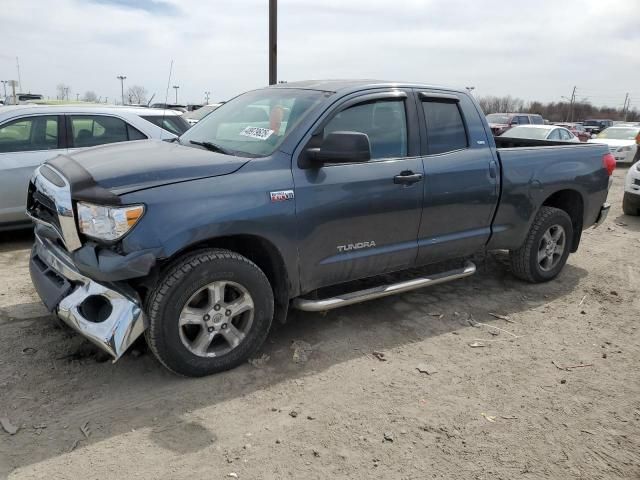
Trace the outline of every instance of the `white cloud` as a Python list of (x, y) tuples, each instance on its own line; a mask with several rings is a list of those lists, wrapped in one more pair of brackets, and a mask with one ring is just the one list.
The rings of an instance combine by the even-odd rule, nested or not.
[[(478, 94), (509, 94), (527, 99), (556, 100), (577, 85), (579, 98), (589, 96), (594, 103), (621, 104), (627, 91), (640, 103), (640, 13), (636, 0), (563, 2), (548, 0), (525, 2), (442, 0), (350, 0), (279, 0), (279, 71), (281, 79), (292, 80), (312, 78), (378, 78), (458, 85), (474, 85)], [(201, 101), (204, 90), (212, 90), (214, 99), (223, 99), (267, 83), (267, 0), (169, 1), (139, 0), (123, 7), (121, 0), (74, 1), (60, 0), (55, 2), (15, 0), (3, 3), (2, 42), (0, 49), (0, 78), (15, 77), (15, 55), (20, 57), (23, 87), (54, 97), (56, 83), (65, 82), (80, 95), (89, 89), (112, 99), (120, 94), (116, 75), (126, 74), (128, 84), (141, 84), (158, 99), (164, 98), (170, 59), (175, 59), (173, 84), (179, 84), (181, 101)]]

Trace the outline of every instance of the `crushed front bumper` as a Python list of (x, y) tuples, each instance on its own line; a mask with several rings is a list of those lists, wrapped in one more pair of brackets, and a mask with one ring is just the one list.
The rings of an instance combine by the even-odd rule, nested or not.
[(30, 262), (30, 272), (33, 283), (45, 306), (74, 330), (88, 339), (117, 360), (145, 330), (148, 323), (138, 299), (94, 281), (81, 274), (74, 265), (67, 253), (50, 240), (36, 235)]

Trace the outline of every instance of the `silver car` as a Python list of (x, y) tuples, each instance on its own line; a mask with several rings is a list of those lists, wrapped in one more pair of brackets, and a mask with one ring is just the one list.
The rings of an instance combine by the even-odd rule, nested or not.
[(24, 212), (29, 181), (35, 168), (49, 159), (78, 149), (111, 143), (147, 139), (171, 139), (184, 133), (189, 127), (177, 111), (145, 108), (73, 105), (21, 105), (1, 107), (0, 112), (0, 231), (30, 226), (30, 221)]

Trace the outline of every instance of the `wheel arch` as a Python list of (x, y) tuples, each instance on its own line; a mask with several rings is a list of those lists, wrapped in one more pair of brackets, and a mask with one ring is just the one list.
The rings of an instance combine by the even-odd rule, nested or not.
[(157, 278), (177, 261), (190, 253), (200, 250), (215, 248), (230, 250), (247, 258), (257, 265), (267, 277), (272, 287), (275, 302), (274, 319), (283, 324), (286, 320), (290, 297), (294, 296), (297, 288), (293, 283), (294, 279), (289, 275), (284, 259), (277, 247), (269, 240), (261, 236), (250, 234), (235, 234), (233, 235), (215, 237), (194, 243), (174, 252), (171, 256), (158, 264), (155, 277)]
[(566, 212), (571, 219), (573, 230), (573, 238), (570, 252), (574, 253), (577, 251), (581, 238), (584, 216), (585, 203), (582, 195), (579, 191), (572, 189), (564, 189), (555, 192), (547, 197), (540, 206), (546, 206), (560, 209)]

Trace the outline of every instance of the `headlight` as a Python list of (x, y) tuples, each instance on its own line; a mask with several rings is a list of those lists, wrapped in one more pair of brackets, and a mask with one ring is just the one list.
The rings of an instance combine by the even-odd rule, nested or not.
[(636, 170), (640, 172), (640, 162), (637, 162), (635, 165)]
[(144, 210), (144, 205), (135, 205), (123, 207), (115, 207), (95, 205), (87, 203), (79, 202), (77, 205), (78, 219), (80, 232), (90, 237), (103, 240), (112, 241), (119, 239), (129, 231), (138, 221), (143, 216)]
[(625, 147), (620, 148), (619, 147), (618, 152), (627, 152), (631, 151), (631, 147), (629, 146), (625, 146)]

